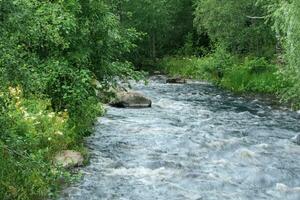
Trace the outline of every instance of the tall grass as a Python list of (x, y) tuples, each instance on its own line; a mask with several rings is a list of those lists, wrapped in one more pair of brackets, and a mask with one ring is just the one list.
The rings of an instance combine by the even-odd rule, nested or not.
[(202, 58), (192, 57), (165, 57), (160, 63), (160, 67), (166, 73), (172, 76), (179, 76), (187, 78), (198, 79), (210, 81), (224, 88), (238, 93), (245, 92), (267, 93), (272, 94), (276, 94), (281, 91), (284, 84), (283, 80), (280, 75), (277, 66), (262, 58), (258, 58), (254, 57), (250, 58), (239, 58), (231, 55), (223, 51), (216, 51), (216, 52), (207, 56)]

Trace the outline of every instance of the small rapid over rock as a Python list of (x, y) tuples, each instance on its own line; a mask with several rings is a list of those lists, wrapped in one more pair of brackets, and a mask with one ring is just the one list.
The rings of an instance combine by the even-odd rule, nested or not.
[(300, 132), (299, 114), (286, 110), (272, 108), (265, 103), (258, 100), (247, 100), (223, 91), (209, 84), (200, 82), (189, 82), (185, 84), (166, 84), (159, 78), (151, 78), (149, 85), (133, 84), (133, 89), (144, 94), (152, 100), (152, 108), (142, 109), (129, 109), (109, 108), (105, 117), (99, 119), (94, 135), (86, 140), (91, 153), (91, 160), (89, 165), (82, 169), (83, 177), (79, 182), (64, 190), (60, 200), (209, 200), (300, 200), (300, 146), (290, 140)]

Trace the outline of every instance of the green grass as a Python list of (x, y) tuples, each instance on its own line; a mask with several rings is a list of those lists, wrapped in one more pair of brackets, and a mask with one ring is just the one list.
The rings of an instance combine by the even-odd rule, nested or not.
[(248, 92), (255, 93), (260, 93), (277, 94), (282, 88), (283, 82), (278, 74), (278, 70), (276, 66), (268, 62), (262, 58), (239, 58), (229, 55), (221, 55), (216, 53), (202, 58), (192, 57), (187, 58), (177, 57), (168, 57), (163, 59), (160, 63), (160, 68), (162, 68), (165, 73), (171, 76), (180, 76), (182, 77), (210, 81), (219, 86), (237, 93), (244, 93)]
[(207, 79), (209, 75), (210, 75), (206, 69), (210, 66), (210, 58), (207, 58), (199, 59), (195, 57), (168, 57), (163, 59), (160, 63), (160, 68), (162, 68), (164, 72), (172, 76), (179, 76), (187, 78), (198, 79)]

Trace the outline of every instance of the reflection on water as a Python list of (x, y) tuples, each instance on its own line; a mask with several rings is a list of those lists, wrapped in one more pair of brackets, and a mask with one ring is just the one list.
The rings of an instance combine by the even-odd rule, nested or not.
[(299, 114), (287, 111), (276, 110), (257, 100), (251, 101), (231, 95), (220, 90), (211, 85), (197, 82), (184, 85), (173, 85), (165, 84), (160, 81), (150, 81), (149, 85), (135, 84), (134, 88), (150, 97), (153, 101), (153, 108), (147, 109), (123, 109), (109, 108), (107, 115), (99, 120), (95, 134), (88, 139), (92, 157), (90, 165), (82, 169), (84, 175), (81, 181), (65, 190), (60, 200), (191, 200), (300, 200), (300, 148), (289, 140), (300, 131)]

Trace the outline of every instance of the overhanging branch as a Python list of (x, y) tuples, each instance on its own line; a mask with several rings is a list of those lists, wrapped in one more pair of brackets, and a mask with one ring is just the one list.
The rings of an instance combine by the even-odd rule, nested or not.
[(247, 18), (252, 19), (264, 19), (268, 17), (264, 16), (246, 16)]

